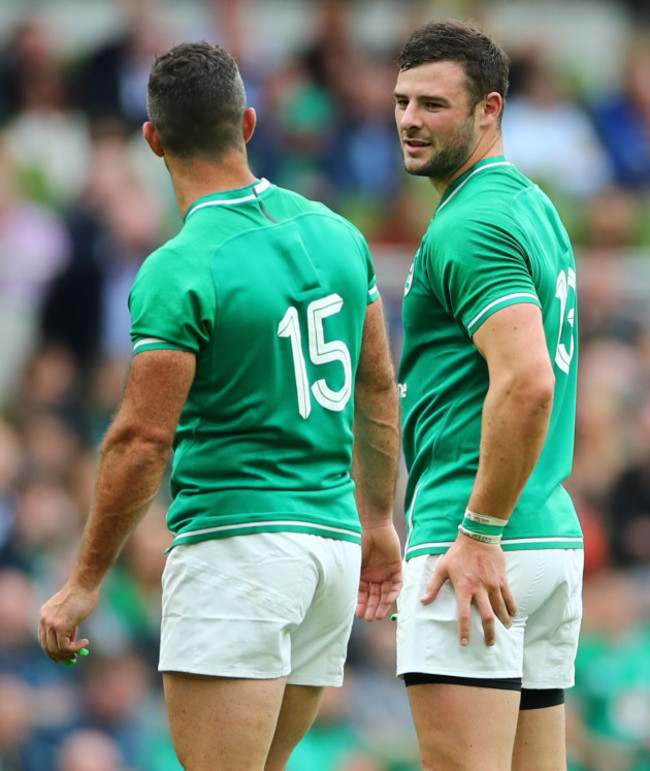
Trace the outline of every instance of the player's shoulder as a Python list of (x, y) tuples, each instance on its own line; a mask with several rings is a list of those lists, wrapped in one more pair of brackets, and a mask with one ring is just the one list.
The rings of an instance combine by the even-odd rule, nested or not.
[(140, 272), (148, 272), (165, 266), (172, 263), (177, 263), (182, 252), (182, 240), (179, 234), (166, 241), (151, 252), (150, 252), (141, 265)]
[(348, 232), (351, 237), (358, 241), (365, 243), (365, 238), (359, 229), (348, 219), (332, 209), (326, 204), (320, 201), (309, 198), (295, 191), (280, 187), (274, 185), (274, 190), (290, 214), (291, 210), (297, 216), (301, 214), (313, 215), (323, 218), (323, 226), (336, 226)]
[(476, 207), (459, 207), (453, 212), (448, 212), (447, 216), (434, 216), (422, 241), (422, 252), (424, 259), (440, 263), (456, 263), (462, 266), (469, 263), (471, 256), (509, 253), (518, 255), (522, 250), (521, 237), (518, 224), (511, 214), (509, 206), (493, 207), (474, 206)]
[(208, 250), (203, 250), (195, 243), (189, 243), (182, 229), (177, 235), (173, 236), (150, 253), (140, 266), (136, 279), (136, 283), (166, 282), (171, 281), (177, 286), (204, 281), (206, 277), (206, 271), (209, 271)]
[(544, 195), (537, 185), (521, 173), (514, 165), (507, 162), (500, 162), (481, 167), (473, 173), (470, 171), (467, 177), (445, 197), (439, 203), (427, 233), (438, 241), (445, 240), (457, 243), (486, 236), (493, 235), (495, 230), (513, 231), (518, 216), (515, 202), (519, 199), (525, 200), (528, 195), (537, 196)]

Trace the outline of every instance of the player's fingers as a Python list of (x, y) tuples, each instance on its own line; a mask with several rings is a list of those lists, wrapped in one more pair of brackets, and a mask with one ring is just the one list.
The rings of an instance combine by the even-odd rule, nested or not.
[(502, 588), (502, 593), (507, 609), (508, 613), (511, 618), (516, 616), (518, 612), (518, 607), (515, 599), (508, 584), (506, 582), (506, 586)]
[(489, 593), (490, 602), (493, 612), (499, 620), (506, 628), (510, 628), (512, 625), (511, 617), (508, 611), (507, 605), (503, 596), (501, 588), (495, 586)]
[(57, 662), (61, 660), (60, 650), (56, 633), (52, 627), (47, 627), (45, 634), (45, 642), (44, 649), (49, 658), (54, 661)]
[(383, 593), (383, 602), (386, 606), (386, 611), (396, 601), (400, 593), (402, 586), (402, 580), (387, 583)]
[(377, 610), (380, 604), (381, 594), (381, 588), (380, 584), (374, 583), (370, 583), (369, 591), (366, 609), (364, 617), (366, 621), (372, 621), (376, 616)]
[(367, 605), (369, 589), (368, 582), (361, 580), (359, 586), (356, 610), (355, 614), (359, 618), (363, 618), (365, 615)]
[(399, 591), (399, 587), (396, 587), (393, 582), (383, 582), (380, 587), (380, 594), (379, 601), (372, 619), (366, 619), (369, 620), (379, 620), (383, 619), (390, 608), (397, 598)]
[(495, 626), (495, 615), (491, 604), (489, 598), (486, 593), (482, 593), (475, 598), (476, 605), (482, 620), (485, 644), (488, 646), (494, 645), (496, 637)]
[(52, 660), (57, 662), (74, 658), (75, 653), (80, 649), (84, 647), (86, 640), (80, 641), (75, 641), (76, 631), (76, 627), (69, 633), (48, 624), (46, 634), (46, 653)]
[(458, 619), (458, 631), (460, 644), (463, 646), (468, 646), (470, 638), (471, 616), (471, 597), (465, 597), (457, 595)]
[(427, 604), (433, 601), (448, 577), (448, 575), (439, 569), (436, 569), (423, 594), (420, 598), (420, 600), (423, 604)]
[(43, 621), (41, 620), (38, 627), (38, 637), (39, 643), (41, 647), (45, 652), (46, 648), (46, 633)]
[(55, 631), (57, 645), (59, 650), (63, 653), (69, 653), (73, 652), (76, 634), (76, 628), (75, 628), (68, 632), (62, 630)]

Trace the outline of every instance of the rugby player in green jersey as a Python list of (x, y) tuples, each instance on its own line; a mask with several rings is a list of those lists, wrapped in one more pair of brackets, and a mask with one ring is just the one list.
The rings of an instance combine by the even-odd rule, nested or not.
[(174, 747), (185, 769), (280, 770), (315, 718), (325, 686), (340, 686), (353, 613), (369, 621), (384, 617), (401, 586), (401, 547), (391, 520), (399, 444), (398, 404), (381, 303), (367, 246), (359, 231), (328, 208), (254, 176), (247, 163), (246, 145), (255, 127), (255, 110), (247, 107), (243, 82), (232, 56), (208, 43), (185, 43), (156, 59), (150, 77), (144, 138), (169, 171), (183, 221), (181, 232), (146, 258), (129, 297), (134, 353), (122, 404), (104, 439), (93, 507), (72, 572), (64, 587), (42, 607), (39, 634), (44, 651), (55, 661), (72, 660), (89, 640), (77, 638), (77, 629), (97, 603), (100, 583), (161, 485), (170, 449), (175, 447), (168, 526), (174, 535), (164, 573), (160, 663)]
[(405, 456), (409, 474), (406, 496), (407, 537), (404, 588), (398, 602), (398, 673), (406, 682), (424, 769), (482, 771), (565, 769), (564, 689), (572, 685), (581, 613), (582, 535), (575, 509), (562, 483), (570, 473), (573, 453), (577, 359), (576, 272), (570, 241), (554, 207), (545, 194), (514, 167), (503, 154), (501, 120), (508, 84), (509, 58), (493, 40), (471, 26), (455, 22), (426, 24), (414, 32), (402, 50), (394, 95), (396, 119), (406, 172), (430, 178), (441, 198), (407, 277), (403, 307), (404, 340), (399, 375)]

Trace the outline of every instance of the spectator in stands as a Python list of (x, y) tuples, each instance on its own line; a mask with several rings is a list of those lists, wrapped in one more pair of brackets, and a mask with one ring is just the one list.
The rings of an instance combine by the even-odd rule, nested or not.
[(125, 768), (123, 764), (119, 747), (111, 737), (99, 730), (82, 728), (76, 730), (69, 734), (63, 742), (58, 755), (57, 771), (124, 771)]
[(613, 163), (616, 181), (623, 186), (635, 190), (650, 190), (650, 35), (646, 34), (630, 41), (623, 73), (623, 82), (620, 91), (597, 101), (592, 112), (596, 127)]
[(51, 767), (51, 758), (46, 745), (38, 740), (32, 720), (34, 694), (24, 681), (12, 674), (0, 674), (0, 767), (5, 771), (40, 771)]
[(639, 597), (631, 580), (623, 573), (605, 572), (585, 583), (583, 627), (576, 665), (576, 685), (571, 700), (585, 736), (582, 745), (582, 762), (589, 771), (642, 771), (650, 766), (650, 627), (640, 612)]
[(553, 60), (538, 46), (513, 57), (513, 86), (503, 118), (503, 135), (506, 155), (522, 172), (548, 189), (577, 198), (593, 195), (611, 180), (612, 174), (609, 161), (592, 125), (588, 114), (568, 92), (557, 70), (557, 62)]
[(0, 141), (0, 350), (2, 354), (2, 366), (0, 370), (0, 403), (10, 396), (28, 359), (38, 343), (38, 317), (40, 304), (49, 284), (65, 263), (69, 247), (68, 233), (58, 216), (44, 206), (30, 201), (22, 195), (17, 186), (17, 169)]
[(624, 468), (613, 484), (608, 521), (614, 564), (625, 567), (634, 567), (645, 570), (646, 578), (650, 578), (650, 400), (646, 400), (636, 415), (639, 428), (640, 445), (637, 457), (633, 463)]
[(12, 47), (13, 74), (8, 87), (13, 94), (4, 131), (4, 143), (24, 191), (33, 199), (58, 209), (78, 194), (85, 172), (88, 153), (88, 127), (85, 115), (71, 106), (68, 85), (51, 30), (44, 22), (28, 19), (19, 25), (15, 32)]
[(109, 118), (121, 121), (130, 132), (138, 131), (143, 121), (147, 120), (146, 105), (146, 88), (150, 69), (157, 54), (169, 48), (169, 41), (163, 18), (153, 8), (152, 3), (138, 1), (122, 4), (122, 10), (126, 10), (119, 32), (80, 63), (75, 88), (76, 101), (93, 122)]

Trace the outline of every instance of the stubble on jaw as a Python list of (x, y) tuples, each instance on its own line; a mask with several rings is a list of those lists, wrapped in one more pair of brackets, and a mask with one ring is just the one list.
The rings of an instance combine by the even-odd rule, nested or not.
[(457, 125), (454, 135), (436, 153), (435, 149), (431, 158), (415, 169), (409, 170), (406, 159), (404, 161), (405, 170), (411, 175), (428, 177), (433, 183), (443, 183), (452, 177), (466, 162), (474, 152), (477, 142), (474, 125), (475, 105), (473, 105), (464, 119)]
[(459, 168), (468, 160), (474, 149), (474, 139), (470, 115), (467, 120), (459, 129), (454, 141), (433, 154), (430, 159), (414, 169), (408, 169), (406, 159), (403, 164), (406, 172), (414, 176), (422, 176), (430, 178), (434, 182), (443, 182), (452, 177)]

